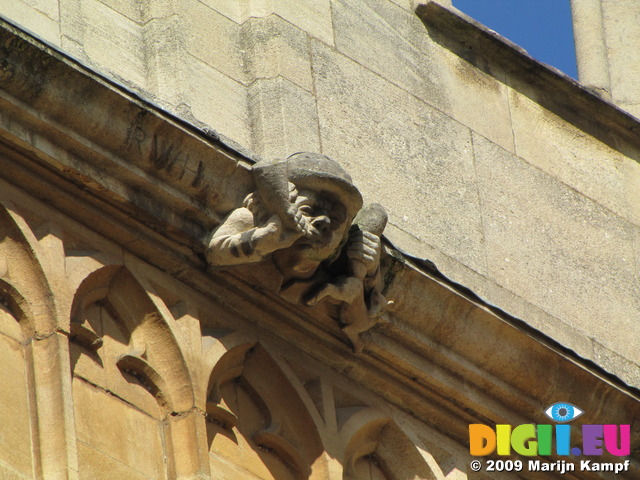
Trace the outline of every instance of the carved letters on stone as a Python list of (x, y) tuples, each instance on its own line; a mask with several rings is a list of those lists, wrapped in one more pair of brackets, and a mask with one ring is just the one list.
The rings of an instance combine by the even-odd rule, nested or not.
[(371, 328), (382, 316), (389, 302), (383, 297), (380, 271), (381, 235), (387, 222), (387, 214), (382, 206), (375, 204), (362, 208), (362, 196), (347, 173), (336, 161), (318, 153), (297, 153), (284, 160), (257, 163), (253, 168), (256, 189), (245, 198), (242, 206), (232, 211), (220, 226), (213, 231), (208, 242), (207, 261), (212, 266), (249, 265), (251, 276), (261, 273), (259, 281), (292, 303), (311, 306), (323, 303), (333, 306), (334, 316), (357, 351), (362, 351), (363, 345), (359, 334)]

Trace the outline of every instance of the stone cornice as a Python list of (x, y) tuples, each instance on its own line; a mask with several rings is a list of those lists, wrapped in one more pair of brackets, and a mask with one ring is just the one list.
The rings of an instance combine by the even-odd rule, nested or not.
[[(228, 147), (211, 132), (204, 132), (173, 117), (82, 66), (70, 58), (42, 44), (9, 23), (0, 22), (0, 49), (3, 63), (0, 67), (1, 101), (6, 133), (11, 140), (41, 158), (42, 163), (66, 176), (69, 168), (74, 169), (78, 180), (95, 188), (111, 192), (112, 201), (122, 208), (138, 208), (146, 211), (154, 218), (159, 217), (179, 231), (196, 238), (219, 222), (219, 218), (239, 201), (235, 192), (245, 190), (252, 181), (246, 169), (254, 161)], [(35, 138), (27, 135), (27, 131), (37, 132)], [(153, 205), (163, 205), (162, 214)]]
[(611, 147), (640, 162), (640, 120), (602, 97), (559, 70), (534, 59), (522, 48), (454, 8), (448, 8), (435, 1), (428, 1), (417, 7), (416, 12), (423, 22), (434, 40), (483, 71), (532, 99), (542, 106)]
[(388, 297), (398, 303), (390, 322), (376, 327), (367, 334), (364, 353), (356, 355), (334, 321), (318, 314), (310, 307), (295, 307), (231, 274), (208, 273), (202, 255), (204, 237), (251, 187), (250, 159), (156, 109), (27, 36), (14, 27), (2, 23), (0, 31), (0, 178), (40, 199), (212, 299), (233, 318), (242, 318), (269, 341), (279, 342), (303, 352), (464, 445), (470, 423), (544, 423), (543, 409), (555, 401), (578, 398), (591, 423), (627, 423), (640, 417), (640, 405), (638, 393), (554, 343), (486, 305), (453, 284), (389, 248), (384, 263)]

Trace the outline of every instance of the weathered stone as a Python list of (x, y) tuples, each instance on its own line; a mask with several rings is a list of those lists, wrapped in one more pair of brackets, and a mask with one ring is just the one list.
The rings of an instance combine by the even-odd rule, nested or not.
[[(209, 264), (213, 267), (252, 265), (251, 270), (264, 280), (264, 287), (277, 293), (292, 303), (328, 309), (330, 317), (340, 325), (358, 353), (364, 346), (360, 335), (373, 327), (384, 315), (389, 303), (382, 294), (382, 280), (380, 271), (381, 237), (387, 222), (387, 214), (381, 205), (373, 204), (361, 209), (362, 197), (349, 176), (338, 163), (326, 156), (315, 153), (297, 153), (284, 160), (258, 162), (253, 168), (256, 187), (211, 235), (206, 253)], [(340, 257), (345, 262), (341, 269), (337, 265)]]
[(78, 441), (78, 457), (80, 464), (80, 469), (77, 476), (81, 480), (107, 480), (115, 478), (123, 478), (134, 480), (151, 480), (151, 478), (163, 478), (161, 477), (149, 477), (118, 461), (109, 455), (93, 447), (88, 445), (83, 441)]
[[(593, 358), (608, 371), (612, 371), (619, 372), (620, 378), (632, 385), (637, 385), (640, 381), (640, 373), (634, 364), (630, 363), (628, 358), (626, 358), (620, 355), (614, 350), (603, 346), (600, 342), (593, 340)], [(636, 350), (632, 353), (636, 358), (639, 353), (638, 347), (636, 345)]]
[(594, 200), (629, 221), (640, 225), (640, 190), (637, 185), (640, 180), (640, 164), (595, 139), (547, 110), (529, 98), (511, 89), (509, 94), (516, 154), (527, 162)]
[[(422, 243), (436, 247), (444, 253), (481, 272), (486, 270), (479, 205), (473, 162), (471, 135), (467, 128), (354, 62), (316, 42), (313, 46), (313, 55), (323, 152), (340, 159), (353, 175), (365, 198), (374, 198), (388, 208), (391, 224), (419, 238)], [(417, 251), (412, 253), (421, 256)]]
[[(27, 390), (28, 386), (26, 355), (30, 354), (29, 349), (22, 346), (12, 339), (0, 334), (0, 363), (3, 372), (2, 389), (2, 395), (0, 395), (0, 447), (5, 454), (2, 458), (3, 463), (7, 464), (8, 469), (16, 471), (16, 478), (18, 471), (28, 478), (32, 478), (32, 453), (34, 446), (31, 439), (30, 426), (31, 417), (30, 400)], [(0, 321), (5, 322), (14, 320), (4, 317), (0, 311)]]
[(277, 15), (271, 15), (267, 17), (249, 19), (242, 27), (243, 47), (246, 65), (251, 81), (258, 79), (274, 79), (278, 77), (282, 77), (310, 92), (313, 88), (311, 71), (308, 34), (292, 25)]
[[(139, 474), (147, 478), (167, 478), (166, 467), (162, 457), (162, 426), (160, 422), (133, 408), (108, 392), (96, 388), (76, 378), (73, 383), (76, 428), (79, 441), (124, 465), (133, 469)], [(85, 465), (90, 468), (99, 466), (86, 461)], [(144, 445), (144, 449), (135, 448), (140, 445)]]
[[(443, 91), (443, 78), (444, 70), (436, 67), (439, 57), (436, 46), (424, 38), (424, 27), (416, 16), (399, 8), (386, 0), (375, 0), (371, 2), (360, 0), (341, 0), (333, 4), (335, 29), (336, 47), (339, 52), (378, 73), (381, 77), (442, 110), (446, 110), (450, 106)], [(377, 48), (370, 48), (375, 44)]]
[(235, 0), (203, 0), (202, 3), (215, 10), (238, 24), (240, 24), (247, 20), (247, 2)]
[(144, 52), (143, 29), (134, 21), (96, 0), (68, 0), (61, 8), (61, 16), (62, 34), (80, 47), (82, 54), (81, 58), (93, 65), (123, 81), (138, 88), (146, 88), (146, 67), (144, 61)]
[(51, 2), (44, 0), (32, 0), (28, 1), (16, 0), (2, 3), (1, 12), (3, 16), (12, 20), (19, 25), (27, 26), (30, 31), (44, 40), (54, 45), (61, 46), (60, 31), (60, 14), (57, 2)]
[[(506, 86), (498, 80), (484, 73), (450, 52), (440, 48), (424, 34), (424, 26), (412, 11), (408, 12), (399, 9), (386, 0), (365, 1), (359, 0), (343, 0), (334, 5), (336, 48), (348, 57), (369, 68), (390, 82), (400, 87), (507, 149), (513, 150), (513, 137), (510, 124), (508, 99)], [(368, 48), (373, 44), (379, 45), (376, 49)], [(486, 118), (493, 118), (487, 123)]]
[(576, 53), (580, 80), (599, 91), (615, 103), (638, 117), (640, 113), (640, 55), (637, 49), (629, 47), (640, 43), (640, 27), (637, 22), (640, 15), (640, 6), (633, 0), (572, 0), (572, 4), (574, 28), (576, 32)]
[[(419, 9), (426, 30), (402, 0), (151, 2), (61, 0), (61, 28), (65, 49), (101, 77), (5, 24), (0, 30), (0, 319), (14, 349), (0, 349), (2, 369), (14, 374), (0, 391), (1, 432), (20, 431), (20, 457), (28, 469), (25, 478), (256, 479), (422, 478), (460, 480), (490, 476), (469, 472), (469, 424), (548, 424), (543, 408), (560, 399), (579, 405), (593, 424), (630, 424), (638, 417), (637, 332), (640, 237), (637, 215), (638, 122), (565, 77), (546, 68), (483, 27), (434, 1)], [(326, 251), (311, 260), (327, 274), (325, 307), (290, 301), (263, 282), (305, 265), (293, 261), (260, 278), (260, 268), (287, 250), (277, 228), (259, 262), (206, 271), (207, 235), (232, 226), (241, 243), (256, 232), (230, 220), (258, 194), (268, 207), (268, 222), (296, 224), (288, 215), (289, 183), (303, 187), (300, 175), (286, 163), (255, 163), (261, 156), (286, 156), (302, 148), (331, 155), (344, 165), (367, 200), (382, 201), (392, 214), (384, 236), (410, 253), (404, 256), (388, 242), (380, 252), (381, 223), (355, 219), (363, 242), (332, 264)], [(353, 335), (344, 335), (351, 318), (340, 307), (355, 301), (367, 277), (395, 303), (387, 322), (355, 322)], [(320, 186), (321, 169), (305, 187), (321, 200), (331, 197), (336, 177)], [(348, 258), (366, 247), (374, 261), (366, 271)], [(0, 476), (22, 477), (8, 456), (0, 455)], [(619, 474), (620, 480), (638, 478), (638, 451), (631, 450), (632, 470)], [(87, 45), (112, 50), (88, 57)], [(130, 54), (117, 73), (109, 65)], [(514, 149), (510, 115), (518, 122)], [(255, 210), (248, 214), (257, 226), (264, 223)], [(361, 340), (362, 351), (355, 356), (351, 346)], [(342, 184), (340, 200), (354, 190)], [(308, 224), (323, 217), (309, 210)], [(330, 218), (343, 234), (347, 224)], [(194, 30), (203, 43), (187, 41)], [(338, 241), (328, 254), (345, 249)], [(567, 146), (547, 147), (541, 139)], [(341, 208), (336, 198), (329, 216)], [(601, 478), (581, 471), (584, 480)]]
[(528, 299), (592, 338), (597, 338), (605, 345), (629, 359), (635, 358), (637, 341), (628, 342), (635, 320), (640, 313), (640, 306), (634, 256), (634, 239), (638, 232), (618, 216), (551, 177), (485, 140), (475, 137), (474, 141), (490, 274), (501, 286)]
[(142, 28), (143, 53), (145, 65), (146, 87), (156, 101), (170, 109), (183, 104), (185, 100), (185, 89), (186, 79), (189, 73), (187, 69), (188, 63), (184, 61), (187, 49), (185, 45), (183, 23), (180, 17), (170, 16), (166, 18), (149, 20)]
[(245, 58), (247, 54), (246, 47), (242, 42), (241, 35), (241, 29), (238, 24), (214, 10), (214, 6), (210, 7), (196, 0), (187, 1), (182, 15), (186, 24), (181, 31), (190, 33), (185, 36), (186, 42), (186, 48), (189, 53), (216, 70), (238, 82), (247, 84), (250, 80), (245, 62)]
[(602, 14), (602, 6), (600, 1), (571, 0), (571, 4), (577, 66), (580, 82), (595, 90), (605, 98), (611, 98), (611, 88), (607, 60), (605, 36)]
[(193, 58), (187, 58), (189, 69), (188, 88), (185, 96), (187, 105), (195, 120), (208, 125), (215, 125), (216, 130), (223, 135), (242, 145), (249, 145), (251, 141), (251, 135), (246, 91), (244, 86), (197, 59)]
[(320, 145), (317, 114), (315, 100), (312, 94), (291, 83), (286, 79), (278, 76), (272, 79), (255, 81), (249, 89), (249, 106), (253, 129), (253, 148), (264, 158), (268, 159), (285, 157), (300, 150), (318, 151)]
[(330, 0), (281, 0), (272, 2), (272, 11), (283, 18), (307, 33), (311, 36), (316, 38), (327, 44), (332, 45), (334, 44), (332, 17), (332, 6)]

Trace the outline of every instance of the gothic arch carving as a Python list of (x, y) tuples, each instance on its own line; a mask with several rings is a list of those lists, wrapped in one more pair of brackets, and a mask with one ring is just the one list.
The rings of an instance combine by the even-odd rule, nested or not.
[[(97, 440), (90, 447), (97, 451), (113, 455), (122, 466), (140, 465), (147, 470), (137, 472), (159, 478), (185, 478), (203, 473), (203, 465), (198, 450), (193, 448), (194, 439), (198, 437), (198, 429), (204, 429), (204, 418), (195, 408), (192, 378), (171, 322), (163, 317), (133, 274), (121, 266), (107, 266), (92, 273), (81, 283), (76, 293), (71, 310), (71, 361), (74, 380), (75, 415), (83, 420), (78, 432), (79, 442), (90, 441), (84, 430), (92, 428), (91, 422), (109, 422), (86, 401), (102, 402), (114, 409), (126, 411), (129, 405), (133, 405), (142, 412), (137, 418), (112, 427), (134, 435), (141, 432), (131, 432), (132, 426), (141, 422), (148, 426), (147, 437), (137, 439), (154, 443), (158, 463), (130, 461), (129, 452), (108, 451), (110, 442)], [(163, 445), (162, 438), (168, 440)], [(165, 465), (163, 458), (169, 459)]]
[(280, 480), (325, 479), (327, 470), (323, 453), (324, 449), (315, 423), (297, 392), (266, 349), (258, 343), (248, 342), (232, 346), (219, 359), (211, 373), (207, 395), (207, 427), (212, 470), (230, 475), (242, 475), (240, 469), (244, 469), (244, 473), (258, 478)]
[(19, 292), (8, 280), (0, 278), (0, 318), (4, 319), (0, 323), (0, 332), (24, 344), (35, 335), (35, 329), (33, 323), (33, 314), (27, 300)]
[(344, 452), (344, 480), (436, 480), (436, 475), (412, 442), (392, 420), (381, 415), (372, 409), (367, 409), (355, 413), (345, 424), (341, 434), (349, 436)]
[(33, 242), (34, 236), (28, 226), (16, 211), (9, 210), (4, 205), (0, 205), (0, 277), (13, 288), (14, 293), (20, 292), (14, 298), (22, 298), (21, 304), (30, 309), (30, 314), (21, 320), (31, 322), (32, 335), (46, 335), (54, 331), (57, 325), (55, 311), (51, 291), (42, 267), (36, 255), (37, 246)]
[(315, 420), (323, 442), (324, 456), (334, 462), (329, 479), (362, 480), (433, 480), (443, 477), (435, 472), (408, 436), (393, 419), (391, 412), (371, 406), (370, 402), (348, 388), (344, 389), (334, 383), (328, 376), (311, 371), (304, 363), (287, 361), (275, 356), (281, 368), (297, 391)]
[[(67, 448), (71, 420), (59, 414), (65, 410), (69, 400), (64, 395), (64, 373), (66, 366), (60, 353), (65, 349), (66, 337), (57, 331), (58, 322), (52, 293), (38, 254), (37, 240), (14, 206), (2, 204), (0, 208), (0, 331), (3, 345), (0, 363), (6, 376), (3, 387), (15, 393), (14, 405), (0, 410), (11, 413), (11, 418), (4, 418), (0, 420), (2, 426), (10, 429), (10, 435), (0, 435), (17, 443), (32, 445), (29, 459), (19, 460), (20, 456), (16, 451), (15, 460), (24, 465), (18, 470), (36, 476), (58, 475), (74, 465), (74, 453)], [(6, 348), (4, 342), (11, 342), (11, 348)], [(12, 381), (20, 381), (19, 385), (11, 386)]]
[(163, 318), (138, 282), (128, 270), (120, 266), (107, 266), (90, 274), (77, 290), (72, 307), (71, 316), (71, 339), (87, 349), (97, 351), (102, 345), (102, 340), (88, 318), (90, 310), (95, 307), (102, 308), (111, 316), (127, 340), (126, 351), (121, 351), (116, 360), (118, 368), (124, 372), (138, 378), (168, 412), (180, 412), (188, 410), (194, 406), (194, 401), (190, 375), (180, 347), (169, 323)]

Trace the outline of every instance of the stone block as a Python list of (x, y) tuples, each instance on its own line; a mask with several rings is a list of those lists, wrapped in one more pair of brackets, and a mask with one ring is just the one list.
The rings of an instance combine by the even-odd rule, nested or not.
[(492, 76), (487, 74), (449, 51), (443, 51), (443, 57), (449, 68), (445, 69), (448, 75), (443, 79), (444, 83), (441, 88), (446, 92), (450, 106), (445, 112), (469, 128), (509, 151), (515, 152), (514, 135), (512, 129), (509, 102), (509, 90), (506, 85)]
[(163, 460), (164, 454), (162, 444), (162, 424), (119, 399), (80, 380), (73, 379), (73, 392), (77, 438), (87, 446), (134, 470), (142, 477), (158, 479), (166, 478), (166, 468)]
[[(17, 0), (27, 5), (37, 11), (45, 15), (51, 19), (55, 21), (59, 21), (59, 6), (58, 2), (52, 2), (48, 0)], [(10, 3), (16, 3), (15, 1)]]
[(206, 124), (216, 131), (245, 147), (251, 144), (251, 128), (248, 111), (246, 90), (244, 86), (195, 58), (187, 57), (189, 76), (186, 97), (187, 105), (196, 121)]
[(143, 38), (146, 81), (146, 87), (149, 93), (159, 105), (163, 105), (169, 107), (179, 105), (184, 102), (185, 80), (189, 73), (187, 70), (185, 37), (190, 38), (185, 34), (184, 25), (181, 17), (175, 16), (151, 20), (143, 26)]
[(0, 464), (0, 477), (4, 480), (32, 480), (33, 476), (21, 473), (4, 464)]
[(420, 240), (409, 233), (403, 231), (392, 225), (388, 225), (385, 231), (385, 235), (397, 249), (403, 252), (414, 252), (420, 252), (420, 256), (431, 261), (444, 276), (468, 288), (481, 299), (491, 305), (495, 305), (510, 315), (523, 319), (531, 326), (571, 349), (584, 358), (593, 358), (594, 352), (591, 338), (583, 333), (579, 334), (575, 329), (546, 312), (539, 306), (534, 305), (527, 299), (504, 288), (493, 279), (478, 273), (454, 259), (444, 254), (438, 249), (420, 242)]
[(15, 313), (9, 305), (6, 305), (0, 301), (0, 335), (5, 336), (13, 340), (17, 343), (22, 343), (26, 341), (29, 334), (24, 331), (23, 327), (16, 317)]
[(144, 59), (144, 41), (142, 27), (125, 16), (113, 10), (97, 0), (66, 0), (61, 6), (61, 25), (62, 35), (81, 48), (82, 58), (101, 71), (113, 76), (128, 85), (144, 88), (146, 83), (146, 67)]
[(43, 338), (36, 339), (31, 342), (34, 373), (33, 377), (35, 388), (35, 403), (37, 411), (37, 426), (38, 432), (47, 432), (38, 436), (38, 450), (42, 471), (43, 478), (59, 478), (66, 471), (75, 469), (76, 463), (75, 442), (73, 438), (73, 409), (71, 395), (71, 378), (69, 365), (70, 353), (68, 346), (68, 336), (57, 332)]
[(272, 15), (264, 18), (252, 18), (243, 25), (243, 48), (246, 52), (246, 64), (251, 80), (274, 78), (280, 76), (302, 88), (309, 91), (313, 90), (309, 49), (309, 40), (307, 34), (276, 15)]
[(18, 25), (22, 26), (44, 40), (56, 46), (61, 46), (58, 3), (44, 0), (27, 1), (19, 0), (3, 1), (0, 10), (1, 14), (8, 19)]
[(27, 390), (27, 378), (25, 358), (25, 349), (15, 341), (0, 334), (0, 367), (2, 371), (2, 388), (0, 388), (0, 449), (3, 453), (2, 459), (4, 463), (8, 464), (9, 469), (21, 472), (30, 478), (32, 473), (32, 444), (30, 424), (33, 420)]
[(237, 23), (241, 24), (251, 18), (257, 18), (266, 17), (275, 14), (312, 36), (328, 44), (333, 45), (333, 30), (330, 0), (254, 0), (250, 1), (224, 0), (205, 0), (201, 2)]
[[(471, 136), (469, 129), (367, 69), (314, 41), (312, 50), (323, 153), (337, 159), (350, 173), (367, 201), (381, 202), (389, 212), (390, 224), (418, 239), (420, 244), (428, 245), (479, 272), (486, 272), (482, 224), (473, 162)], [(417, 247), (410, 254), (420, 257), (425, 256)]]
[(610, 85), (609, 68), (607, 64), (607, 59), (603, 20), (602, 15), (603, 11), (601, 2), (576, 0), (572, 0), (571, 5), (576, 57), (579, 79), (582, 84), (597, 91), (601, 95), (610, 100)]
[[(161, 2), (154, 0), (99, 0), (104, 4), (113, 10), (121, 14), (131, 20), (141, 25), (148, 22), (153, 19), (165, 18), (182, 11), (183, 6), (182, 3), (185, 0), (175, 0), (171, 2)], [(61, 0), (63, 2), (70, 0)]]
[(311, 36), (316, 38), (329, 45), (334, 45), (332, 14), (332, 2), (329, 0), (273, 0), (272, 7), (272, 11), (294, 25), (306, 32)]
[(513, 150), (513, 137), (509, 120), (507, 88), (493, 77), (486, 74), (446, 49), (442, 48), (430, 38), (424, 25), (413, 12), (401, 9), (387, 0), (342, 0), (333, 5), (336, 43), (338, 50), (398, 86), (508, 149)]
[[(99, 0), (105, 5), (114, 11), (119, 13), (134, 22), (140, 24), (150, 19), (147, 13), (149, 10), (149, 4), (148, 0), (135, 1), (127, 0)], [(164, 2), (155, 2), (158, 3), (166, 3)]]
[(413, 5), (415, 3), (414, 0), (389, 0), (389, 1), (402, 8), (408, 11), (413, 12), (415, 9)]
[(254, 129), (253, 134), (253, 150), (264, 158), (283, 158), (300, 151), (320, 151), (317, 114), (314, 96), (280, 76), (274, 79), (256, 81), (249, 89), (249, 102)]
[(209, 7), (230, 19), (239, 24), (244, 22), (247, 18), (247, 2), (235, 0), (201, 0), (201, 3)]
[(604, 27), (604, 34), (606, 46), (606, 61), (609, 67), (609, 75), (612, 99), (623, 107), (640, 105), (640, 50), (634, 47), (640, 44), (640, 4), (635, 0), (603, 0), (601, 4)]
[(511, 111), (516, 153), (532, 165), (587, 196), (626, 219), (640, 225), (640, 164), (595, 139), (544, 108), (526, 96), (512, 90), (510, 94)]
[(640, 358), (640, 347), (636, 344), (636, 351), (633, 358), (625, 358), (619, 355), (616, 351), (601, 345), (598, 341), (594, 340), (593, 343), (594, 355), (594, 359), (597, 364), (601, 366), (607, 371), (612, 372), (623, 381), (630, 385), (640, 385), (640, 368), (638, 368), (638, 358)]
[(403, 10), (387, 0), (341, 0), (333, 4), (336, 46), (340, 52), (375, 72), (390, 82), (418, 97), (445, 110), (448, 105), (442, 91), (442, 77), (444, 70), (438, 64), (438, 48), (429, 42), (426, 29), (415, 14)]
[(88, 445), (82, 441), (78, 441), (77, 445), (78, 451), (79, 468), (78, 477), (81, 480), (110, 480), (114, 478), (136, 480), (149, 480), (153, 477), (143, 475), (106, 454)]
[(503, 287), (526, 299), (566, 323), (580, 334), (599, 339), (603, 345), (630, 359), (638, 358), (636, 349), (640, 341), (635, 324), (640, 313), (640, 290), (637, 278), (637, 265), (634, 260), (634, 242), (638, 229), (607, 209), (543, 172), (478, 136), (473, 136), (481, 198), (490, 277)]
[(249, 78), (244, 62), (245, 47), (242, 43), (241, 32), (241, 27), (236, 23), (212, 8), (196, 0), (187, 0), (183, 14), (185, 22), (184, 27), (188, 33), (185, 37), (186, 47), (189, 53), (196, 57), (204, 63), (238, 82), (248, 84)]

